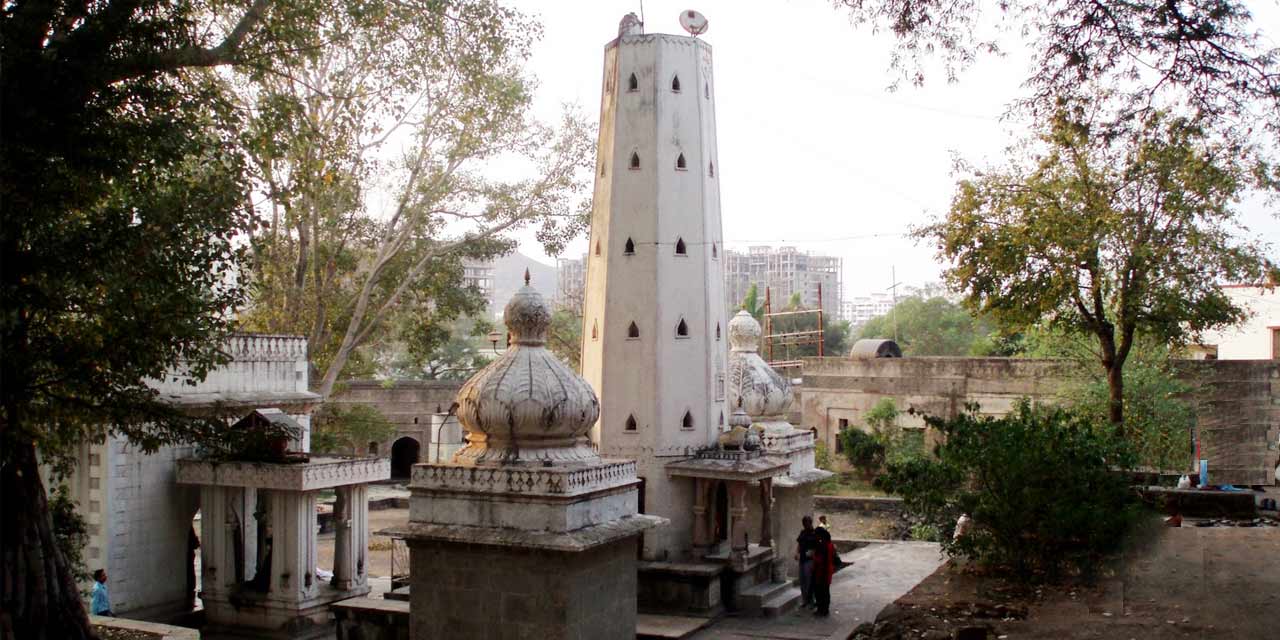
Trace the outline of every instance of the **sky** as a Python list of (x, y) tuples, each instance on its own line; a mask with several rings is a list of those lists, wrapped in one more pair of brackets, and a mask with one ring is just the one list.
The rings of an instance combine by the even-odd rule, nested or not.
[[(784, 245), (843, 258), (845, 296), (887, 291), (893, 273), (900, 284), (917, 286), (938, 280), (942, 268), (930, 247), (905, 237), (911, 226), (925, 224), (946, 212), (954, 185), (953, 160), (956, 156), (978, 165), (997, 162), (1019, 133), (1000, 119), (1028, 73), (1028, 55), (1015, 49), (1004, 57), (983, 56), (950, 84), (939, 66), (930, 70), (923, 88), (905, 83), (895, 91), (886, 90), (898, 76), (890, 68), (891, 36), (855, 26), (827, 0), (709, 0), (670, 2), (651, 0), (643, 3), (646, 33), (683, 33), (677, 20), (681, 11), (692, 8), (707, 16), (710, 29), (701, 37), (713, 46), (724, 241), (727, 246)], [(593, 119), (598, 117), (604, 45), (615, 37), (618, 22), (627, 12), (641, 13), (640, 1), (601, 0), (589, 2), (510, 0), (511, 5), (540, 19), (545, 35), (534, 47), (529, 69), (539, 82), (534, 107), (540, 118), (553, 123), (565, 103), (576, 104)], [(1245, 224), (1265, 240), (1280, 244), (1280, 222), (1259, 201), (1242, 208)], [(1252, 3), (1258, 25), (1280, 25), (1280, 13), (1274, 1)], [(523, 253), (551, 263), (531, 234), (519, 237)], [(586, 239), (578, 239), (562, 255), (576, 258), (586, 251)]]

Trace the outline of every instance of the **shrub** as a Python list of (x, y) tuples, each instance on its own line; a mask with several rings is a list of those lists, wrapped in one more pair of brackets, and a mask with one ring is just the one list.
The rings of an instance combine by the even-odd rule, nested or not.
[[(1033, 406), (1023, 398), (1005, 418), (978, 416), (974, 405), (953, 419), (926, 417), (926, 422), (945, 437), (934, 458), (923, 457), (890, 464), (877, 485), (904, 498), (904, 508), (927, 524), (935, 526), (949, 555), (964, 555), (986, 564), (1010, 567), (1023, 577), (1055, 574), (1068, 567), (1088, 570), (1102, 555), (1113, 550), (1136, 518), (1137, 507), (1123, 476), (1113, 471), (1133, 467), (1132, 449), (1105, 423), (1100, 424), (1064, 408)], [(974, 520), (974, 527), (958, 541), (952, 541), (956, 519), (965, 512)]]
[(68, 487), (64, 484), (58, 484), (50, 494), (48, 501), (49, 510), (52, 520), (55, 542), (67, 562), (73, 576), (79, 584), (89, 580), (90, 574), (83, 559), (83, 551), (89, 540), (87, 524), (77, 509), (76, 503), (71, 499)]
[(855, 428), (846, 430), (840, 433), (842, 444), (842, 451), (851, 465), (868, 477), (880, 471), (885, 459), (885, 447), (881, 440), (870, 433)]

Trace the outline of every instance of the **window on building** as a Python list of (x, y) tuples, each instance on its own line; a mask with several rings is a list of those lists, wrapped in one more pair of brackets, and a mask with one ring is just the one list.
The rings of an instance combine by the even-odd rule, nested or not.
[(724, 421), (724, 414), (722, 410), (719, 415), (718, 424), (718, 426), (723, 427), (724, 427), (725, 422)]
[(640, 331), (636, 323), (633, 320), (628, 327), (628, 338), (640, 338)]
[(677, 170), (686, 170), (687, 168), (685, 156), (681, 153), (677, 157), (676, 166)]
[(628, 84), (628, 91), (633, 92), (638, 91), (638, 80), (637, 76), (632, 72), (629, 77)]
[[(709, 165), (709, 177), (715, 177), (715, 171), (714, 162), (710, 162)], [(603, 174), (603, 169), (602, 171), (602, 176)]]
[(624, 245), (624, 255), (633, 255), (635, 251), (635, 246), (633, 240), (628, 237)]
[(637, 422), (633, 415), (629, 415), (625, 423), (625, 431), (637, 431)]
[(675, 247), (675, 251), (676, 255), (687, 255), (687, 251), (686, 246), (682, 238), (678, 238)]
[(704, 93), (705, 97), (709, 99), (710, 98), (709, 83), (704, 83)]
[(717, 322), (716, 328), (715, 331), (715, 337), (718, 342), (721, 338), (721, 328), (719, 323)]
[(681, 85), (679, 80), (678, 76), (673, 76), (671, 87), (672, 92), (678, 93), (681, 92)]
[(598, 325), (596, 320), (593, 320), (591, 335), (591, 340), (598, 340)]
[(640, 159), (637, 152), (633, 152), (630, 159), (630, 169), (635, 170), (640, 169)]
[(601, 162), (600, 169), (600, 176), (603, 177), (606, 175), (606, 164), (603, 162)]
[(682, 419), (682, 429), (692, 429), (694, 426), (692, 413), (687, 410)]
[(717, 244), (714, 241), (711, 246), (712, 259), (713, 258), (714, 259), (718, 258)]
[(676, 328), (676, 333), (677, 337), (688, 337), (689, 333), (688, 326), (685, 320), (681, 319), (678, 324)]
[(600, 256), (601, 254), (601, 245), (599, 239), (597, 239), (594, 252), (596, 256)]
[(370, 441), (367, 446), (368, 454), (373, 455), (378, 455), (379, 451), (379, 443), (374, 441)]

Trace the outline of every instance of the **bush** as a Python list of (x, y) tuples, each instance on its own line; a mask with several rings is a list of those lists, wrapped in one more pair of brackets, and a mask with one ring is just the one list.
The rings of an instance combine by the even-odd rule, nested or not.
[(79, 584), (89, 580), (90, 574), (84, 561), (83, 552), (89, 540), (87, 524), (77, 509), (76, 503), (71, 499), (68, 487), (64, 484), (58, 484), (49, 495), (48, 506), (52, 521), (55, 541), (70, 568), (72, 575)]
[(840, 433), (842, 451), (851, 465), (868, 477), (880, 471), (885, 459), (885, 447), (881, 440), (873, 435), (855, 428), (846, 430)]
[[(891, 464), (876, 484), (903, 497), (905, 510), (936, 529), (948, 554), (967, 556), (985, 564), (1012, 568), (1023, 577), (1042, 575), (1052, 577), (1065, 568), (1090, 569), (1102, 555), (1114, 550), (1136, 518), (1137, 508), (1123, 475), (1113, 471), (1132, 468), (1133, 453), (1105, 422), (1101, 424), (1062, 408), (1034, 406), (1023, 398), (1005, 418), (977, 416), (975, 405), (953, 419), (926, 418), (926, 422), (945, 437), (934, 458), (921, 457)], [(971, 530), (958, 541), (952, 540), (957, 518), (966, 512), (975, 522)]]

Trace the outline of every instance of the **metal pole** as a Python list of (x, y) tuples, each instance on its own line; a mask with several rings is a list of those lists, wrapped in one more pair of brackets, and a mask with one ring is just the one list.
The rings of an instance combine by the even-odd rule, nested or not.
[(771, 294), (770, 287), (766, 286), (765, 296), (764, 311), (765, 328), (764, 332), (765, 336), (766, 360), (773, 361), (772, 343), (771, 334), (772, 334), (770, 312), (771, 314)]
[(819, 337), (817, 345), (817, 354), (820, 358), (824, 356), (824, 346), (825, 338), (823, 316), (823, 302), (822, 285), (819, 281), (817, 290), (818, 306), (818, 323)]

